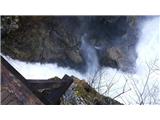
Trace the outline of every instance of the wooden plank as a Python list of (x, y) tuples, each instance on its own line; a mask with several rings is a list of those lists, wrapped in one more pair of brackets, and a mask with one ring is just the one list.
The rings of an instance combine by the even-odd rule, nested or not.
[[(6, 101), (1, 103), (4, 104), (9, 104), (11, 102), (12, 104), (15, 99), (13, 99), (13, 96), (16, 97), (19, 102), (18, 103), (26, 104), (31, 105), (37, 104), (39, 105), (43, 104), (39, 98), (35, 95), (34, 94), (28, 87), (26, 83), (26, 82), (25, 78), (10, 65), (1, 55), (1, 87), (3, 88), (7, 88), (7, 90), (11, 93), (13, 93), (5, 100), (3, 101)], [(3, 94), (0, 96), (5, 96), (6, 92), (0, 92)]]
[(35, 93), (39, 95), (40, 99), (42, 100), (44, 104), (58, 104), (60, 103), (60, 99), (62, 96), (66, 91), (72, 83), (73, 81), (74, 80), (70, 77), (66, 75), (61, 79), (54, 78), (47, 80), (29, 80), (27, 81), (29, 86), (30, 86)]
[[(72, 84), (73, 80), (72, 78), (66, 75), (61, 79), (57, 78), (57, 77), (46, 80), (27, 80), (17, 71), (2, 57), (1, 56), (2, 69), (1, 74), (2, 72), (2, 86), (3, 88), (7, 88), (10, 93), (14, 94), (20, 103), (25, 104), (58, 104), (60, 103), (60, 99), (65, 92), (69, 87)], [(3, 104), (7, 104), (12, 103), (16, 104), (16, 102), (17, 100), (10, 97), (11, 98), (6, 98), (9, 100), (1, 103)], [(5, 100), (5, 95), (6, 97), (8, 93), (6, 91), (2, 91), (3, 100), (4, 98)]]

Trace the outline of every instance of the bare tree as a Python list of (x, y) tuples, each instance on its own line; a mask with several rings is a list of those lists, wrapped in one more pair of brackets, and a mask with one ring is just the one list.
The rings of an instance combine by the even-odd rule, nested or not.
[[(137, 104), (141, 105), (148, 104), (159, 104), (160, 102), (159, 96), (160, 94), (159, 83), (159, 79), (155, 80), (153, 80), (153, 78), (155, 74), (160, 75), (160, 66), (157, 64), (158, 60), (159, 59), (155, 59), (154, 61), (150, 63), (146, 63), (146, 74), (144, 78), (143, 78), (144, 80), (139, 79), (141, 78), (136, 79), (133, 74), (124, 74), (123, 77), (125, 80), (125, 82), (121, 90), (117, 90), (117, 95), (111, 97), (114, 99), (120, 99), (126, 104)], [(106, 79), (106, 83), (104, 84), (102, 78), (103, 80), (102, 76), (105, 75), (107, 76), (107, 73), (105, 73), (100, 69), (95, 72), (95, 73), (92, 77), (89, 82), (89, 84), (93, 87), (99, 92), (104, 95), (110, 96), (110, 93), (112, 93), (114, 89), (114, 86), (116, 86), (116, 82), (121, 82), (116, 78), (117, 74), (117, 70), (111, 79), (110, 80)], [(126, 94), (130, 92), (134, 93), (134, 96), (128, 94)], [(116, 81), (115, 83), (115, 79), (117, 79)], [(100, 90), (103, 89), (103, 91)], [(132, 99), (132, 103), (131, 101)]]

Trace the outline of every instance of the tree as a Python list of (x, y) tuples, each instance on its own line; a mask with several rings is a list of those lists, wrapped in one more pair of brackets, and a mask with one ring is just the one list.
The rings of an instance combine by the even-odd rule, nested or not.
[[(141, 105), (148, 104), (160, 104), (160, 91), (159, 87), (160, 75), (160, 67), (158, 64), (158, 59), (155, 59), (155, 60), (149, 63), (146, 62), (145, 73), (143, 77), (139, 76), (138, 75), (138, 78), (136, 74), (126, 74), (124, 73), (120, 75), (123, 77), (123, 83), (124, 83), (121, 87), (121, 89), (115, 89), (117, 85), (120, 82), (122, 82), (119, 77), (119, 73), (120, 74), (118, 70), (116, 70), (111, 79), (109, 78), (110, 74), (103, 71), (101, 68), (97, 70), (93, 76), (89, 78), (89, 84), (93, 87), (99, 92), (104, 95), (111, 97), (114, 99), (120, 100), (125, 104), (137, 104)], [(105, 80), (104, 78), (105, 75)]]

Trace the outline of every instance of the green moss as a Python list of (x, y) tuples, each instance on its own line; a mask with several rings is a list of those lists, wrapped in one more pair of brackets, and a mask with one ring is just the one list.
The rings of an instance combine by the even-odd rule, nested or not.
[(84, 102), (85, 100), (87, 104), (95, 104), (95, 102), (101, 100), (102, 97), (101, 96), (98, 92), (94, 91), (96, 90), (92, 88), (84, 81), (76, 81), (76, 86), (77, 84), (75, 91), (76, 89), (76, 95), (79, 97), (83, 98)]

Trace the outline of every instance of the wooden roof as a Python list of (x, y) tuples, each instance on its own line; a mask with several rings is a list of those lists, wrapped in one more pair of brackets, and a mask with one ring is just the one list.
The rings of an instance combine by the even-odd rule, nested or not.
[(55, 78), (47, 80), (27, 80), (16, 70), (1, 56), (1, 104), (4, 105), (11, 105), (16, 104), (20, 105), (21, 104), (30, 105), (34, 105), (53, 104), (58, 104), (61, 96), (62, 96), (71, 84), (74, 81), (68, 75), (64, 76), (62, 80), (58, 78)]

